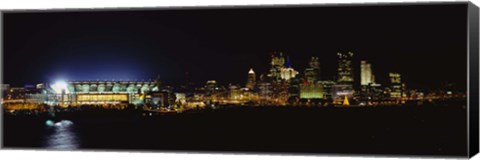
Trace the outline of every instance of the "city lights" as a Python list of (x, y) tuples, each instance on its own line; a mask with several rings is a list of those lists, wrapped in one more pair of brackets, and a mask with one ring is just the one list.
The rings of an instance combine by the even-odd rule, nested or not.
[(465, 134), (473, 124), (465, 122), (477, 105), (470, 96), (475, 78), (471, 59), (465, 69), (466, 60), (475, 56), (474, 47), (467, 47), (477, 36), (469, 36), (477, 25), (466, 26), (466, 22), (476, 23), (475, 16), (467, 15), (472, 7), (466, 5), (446, 3), (442, 4), (374, 5), (350, 6), (281, 6), (178, 8), (137, 10), (127, 9), (102, 10), (22, 12), (9, 11), (2, 15), (4, 48), (3, 77), (0, 85), (4, 147), (63, 150), (86, 150), (235, 151), (246, 152), (360, 154), (404, 155), (410, 152), (425, 156), (434, 155), (459, 155), (470, 151), (466, 140), (474, 134)]
[[(234, 105), (239, 106), (282, 106), (289, 105), (312, 106), (335, 106), (339, 107), (346, 106), (359, 106), (366, 107), (380, 105), (400, 105), (406, 103), (406, 100), (415, 101), (427, 99), (466, 97), (461, 93), (450, 90), (442, 92), (441, 97), (437, 94), (429, 94), (425, 96), (423, 92), (412, 89), (408, 90), (407, 85), (401, 79), (401, 73), (391, 72), (384, 76), (390, 80), (385, 86), (375, 82), (371, 63), (361, 59), (359, 68), (361, 74), (358, 81), (353, 75), (354, 67), (353, 52), (337, 53), (338, 59), (337, 80), (320, 77), (321, 69), (320, 57), (311, 57), (302, 75), (293, 68), (290, 57), (282, 52), (272, 52), (270, 64), (264, 64), (271, 67), (267, 73), (260, 73), (257, 79), (257, 74), (252, 67), (245, 74), (245, 83), (242, 85), (214, 80), (207, 80), (204, 86), (194, 86), (190, 88), (185, 88), (163, 84), (159, 78), (153, 81), (67, 81), (59, 80), (50, 85), (41, 83), (36, 85), (36, 89), (27, 88), (10, 88), (8, 84), (4, 84), (6, 93), (2, 103), (6, 103), (5, 108), (12, 110), (31, 109), (39, 108), (43, 104), (51, 106), (60, 106), (64, 107), (88, 105), (115, 106), (114, 108), (124, 108), (128, 105), (134, 105), (150, 111), (160, 111), (173, 109), (180, 112), (191, 109)], [(355, 87), (357, 83), (361, 84), (359, 88)]]

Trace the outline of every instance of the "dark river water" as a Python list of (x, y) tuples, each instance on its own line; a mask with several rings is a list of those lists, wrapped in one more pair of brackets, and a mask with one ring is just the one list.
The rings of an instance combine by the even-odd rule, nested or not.
[(130, 113), (123, 111), (98, 111), (67, 113), (59, 113), (54, 119), (46, 116), (12, 116), (4, 115), (4, 148), (22, 148), (68, 150), (124, 150), (159, 151), (163, 150), (174, 151), (224, 151), (310, 153), (416, 155), (459, 156), (467, 156), (467, 139), (466, 108), (459, 106), (445, 106), (443, 107), (383, 107), (361, 108), (316, 108), (274, 107), (243, 107), (174, 115), (152, 116), (144, 116), (140, 113)]

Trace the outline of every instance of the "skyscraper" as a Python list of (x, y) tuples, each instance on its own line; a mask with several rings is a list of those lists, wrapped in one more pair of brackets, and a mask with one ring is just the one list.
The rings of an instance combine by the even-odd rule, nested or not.
[(326, 80), (324, 81), (319, 81), (319, 84), (321, 84), (323, 89), (323, 95), (324, 99), (332, 99), (332, 88), (336, 83), (334, 81)]
[(403, 88), (404, 88), (401, 82), (401, 75), (398, 73), (389, 73), (390, 83), (390, 89), (391, 87), (390, 96), (392, 98), (401, 98), (404, 93), (402, 92), (404, 92)]
[[(288, 87), (290, 79), (295, 77), (299, 73), (293, 69), (290, 64), (289, 59), (287, 64), (284, 56), (282, 52), (275, 52), (272, 55), (271, 68), (269, 72), (267, 81), (262, 81), (262, 85), (258, 85), (262, 93), (267, 93), (265, 92), (269, 85), (271, 90), (271, 100), (278, 104), (285, 103), (288, 99)], [(267, 94), (260, 94), (261, 97)], [(268, 86), (266, 82), (268, 82)]]
[(271, 56), (271, 66), (269, 74), (267, 76), (271, 78), (273, 80), (280, 80), (281, 78), (281, 72), (282, 68), (284, 68), (285, 63), (285, 59), (282, 52), (273, 52)]
[(372, 72), (371, 64), (366, 61), (361, 61), (360, 70), (361, 68), (361, 83), (359, 83), (363, 86), (369, 85), (371, 83), (375, 83), (374, 80), (374, 76)]
[(320, 65), (318, 57), (311, 57), (311, 58), (308, 65), (309, 65), (309, 67), (305, 69), (304, 73), (305, 77), (305, 80), (308, 82), (306, 83), (314, 84), (318, 81), (320, 80)]
[(313, 68), (319, 71), (320, 69), (320, 65), (319, 58), (317, 57), (311, 57), (311, 60), (309, 62), (309, 67), (312, 68)]
[(250, 88), (248, 89), (253, 90), (255, 86), (256, 82), (256, 75), (252, 68), (251, 68), (248, 73), (247, 83), (246, 84), (246, 88)]
[(259, 99), (261, 104), (265, 104), (269, 103), (270, 100), (271, 102), (272, 92), (272, 84), (268, 81), (266, 79), (263, 75), (262, 73), (260, 76), (260, 80), (258, 84), (258, 89)]
[(300, 86), (300, 98), (303, 99), (322, 99), (323, 97), (323, 85), (319, 83), (320, 77), (319, 79), (320, 69), (320, 65), (318, 57), (311, 57), (311, 58), (308, 64), (309, 67), (305, 69), (304, 74), (304, 81)]
[(347, 52), (349, 53), (337, 53), (338, 57), (338, 83), (343, 84), (349, 84), (353, 85), (354, 81), (353, 70), (353, 64), (352, 59), (354, 54), (351, 52)]
[(285, 67), (283, 68), (281, 68), (281, 73), (280, 75), (281, 79), (289, 81), (290, 79), (295, 78), (295, 77), (298, 73), (298, 71), (294, 70), (291, 65), (289, 57), (287, 55), (287, 60), (285, 64)]
[(297, 77), (292, 79), (291, 79), (289, 83), (288, 94), (289, 102), (295, 102), (299, 97), (300, 99), (300, 89), (301, 79)]

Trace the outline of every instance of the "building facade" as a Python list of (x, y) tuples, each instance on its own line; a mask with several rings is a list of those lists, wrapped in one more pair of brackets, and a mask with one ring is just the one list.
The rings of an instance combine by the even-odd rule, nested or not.
[(401, 75), (402, 74), (398, 73), (391, 72), (390, 74), (389, 72), (390, 84), (390, 97), (393, 98), (399, 98), (403, 97), (404, 93), (404, 85), (402, 83), (401, 79)]
[(282, 52), (273, 52), (271, 56), (271, 67), (267, 76), (273, 80), (280, 80), (281, 78), (281, 72), (285, 65), (285, 58)]
[(366, 86), (372, 83), (375, 83), (374, 76), (374, 74), (372, 72), (372, 68), (370, 63), (367, 63), (367, 61), (361, 61), (360, 67), (361, 71), (360, 79), (360, 83), (362, 86)]
[(338, 59), (338, 77), (337, 82), (341, 84), (349, 84), (353, 85), (354, 81), (353, 62), (353, 55), (355, 55), (351, 52), (347, 52), (349, 53), (337, 53)]

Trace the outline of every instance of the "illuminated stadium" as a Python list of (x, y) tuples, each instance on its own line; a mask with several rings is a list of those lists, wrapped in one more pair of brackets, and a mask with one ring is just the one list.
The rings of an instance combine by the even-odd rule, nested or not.
[(63, 105), (71, 105), (94, 104), (138, 104), (143, 103), (147, 95), (147, 93), (159, 91), (157, 83), (154, 81), (72, 81), (66, 82), (62, 81), (58, 81), (46, 89), (50, 94), (49, 98), (47, 98), (47, 103)]

